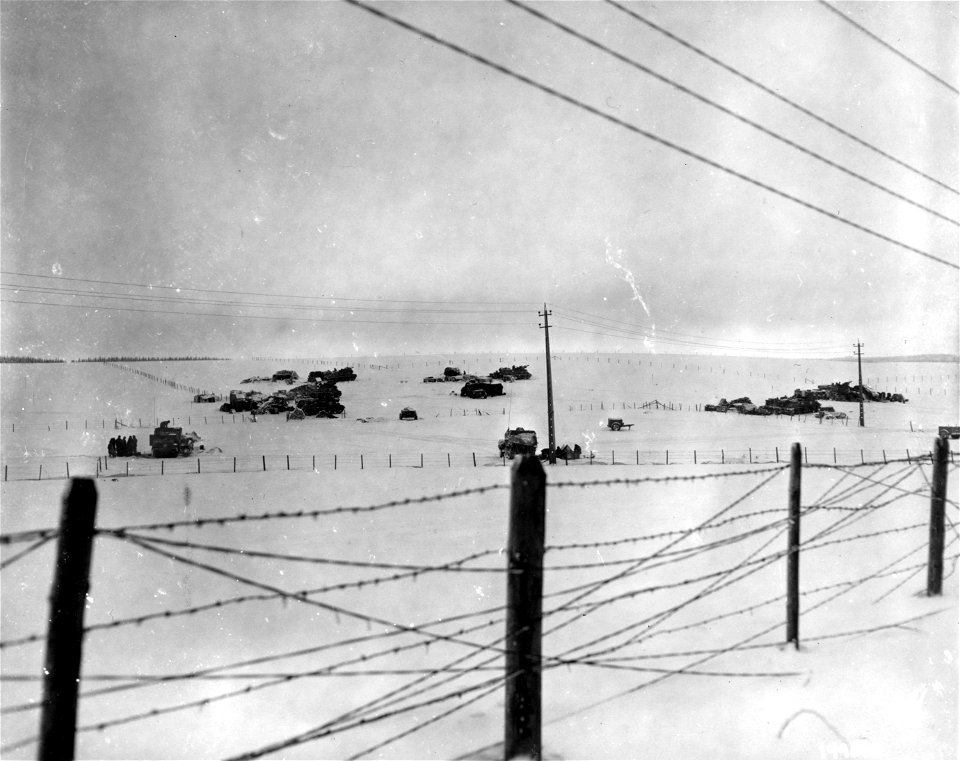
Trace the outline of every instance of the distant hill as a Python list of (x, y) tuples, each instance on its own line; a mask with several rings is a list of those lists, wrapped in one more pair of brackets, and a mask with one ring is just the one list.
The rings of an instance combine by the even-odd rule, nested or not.
[[(950, 354), (920, 354), (916, 355), (895, 356), (875, 357), (862, 357), (863, 363), (876, 362), (940, 362), (960, 364), (960, 355)], [(856, 357), (843, 357), (841, 361), (855, 361)]]

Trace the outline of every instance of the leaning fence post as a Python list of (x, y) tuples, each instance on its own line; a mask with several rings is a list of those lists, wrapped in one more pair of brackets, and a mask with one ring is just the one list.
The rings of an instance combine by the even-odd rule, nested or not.
[(801, 473), (802, 467), (800, 443), (794, 443), (791, 452), (790, 476), (788, 489), (789, 513), (787, 572), (787, 607), (786, 640), (794, 643), (796, 649), (799, 649), (799, 584)]
[(536, 456), (524, 455), (512, 466), (508, 551), (506, 642), (504, 758), (541, 759), (541, 661), (543, 560), (545, 528), (545, 471)]
[(935, 443), (931, 496), (927, 588), (927, 596), (942, 595), (943, 564), (945, 525), (945, 506), (947, 486), (948, 454), (948, 444), (946, 440), (938, 437)]
[(56, 569), (50, 599), (50, 611), (42, 699), (38, 758), (42, 761), (74, 758), (78, 692), (82, 653), (84, 611), (89, 587), (89, 573), (97, 506), (97, 494), (93, 479), (74, 479), (62, 507)]

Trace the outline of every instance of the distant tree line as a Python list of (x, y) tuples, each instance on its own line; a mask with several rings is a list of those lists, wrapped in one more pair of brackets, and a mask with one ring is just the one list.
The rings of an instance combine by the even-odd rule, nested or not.
[(66, 360), (59, 358), (40, 358), (24, 356), (0, 355), (0, 363), (64, 363)]
[(103, 357), (84, 358), (73, 360), (75, 362), (135, 362), (158, 361), (224, 361), (228, 358), (197, 356), (169, 356), (161, 357), (139, 356), (107, 356)]

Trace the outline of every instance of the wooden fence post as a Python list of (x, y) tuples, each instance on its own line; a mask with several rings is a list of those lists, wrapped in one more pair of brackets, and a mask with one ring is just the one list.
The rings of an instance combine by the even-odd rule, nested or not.
[(512, 465), (508, 549), (505, 692), (504, 758), (541, 759), (541, 692), (542, 672), (541, 653), (542, 621), (543, 559), (545, 535), (546, 476), (540, 461), (534, 455), (524, 455)]
[(801, 476), (802, 467), (800, 443), (794, 443), (791, 452), (790, 476), (788, 492), (789, 506), (788, 549), (787, 564), (787, 606), (786, 641), (794, 643), (796, 649), (799, 649), (799, 580), (800, 534)]
[(74, 759), (78, 693), (81, 667), (84, 613), (89, 585), (89, 574), (97, 506), (97, 494), (93, 479), (74, 479), (62, 506), (57, 562), (50, 599), (50, 611), (42, 699), (38, 758), (42, 761), (69, 760)]
[(935, 442), (931, 495), (927, 587), (927, 596), (942, 595), (943, 564), (945, 525), (945, 506), (947, 486), (948, 456), (949, 445), (946, 439), (938, 437)]

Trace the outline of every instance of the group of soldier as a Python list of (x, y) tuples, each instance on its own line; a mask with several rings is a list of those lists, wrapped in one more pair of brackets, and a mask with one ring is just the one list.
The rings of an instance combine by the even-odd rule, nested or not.
[(114, 457), (136, 456), (138, 453), (137, 446), (137, 439), (135, 435), (128, 437), (123, 437), (111, 438), (108, 443), (108, 457)]

